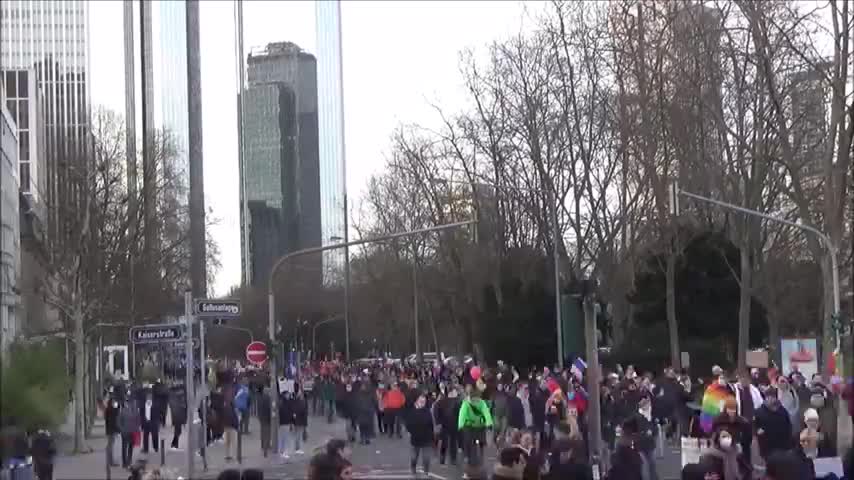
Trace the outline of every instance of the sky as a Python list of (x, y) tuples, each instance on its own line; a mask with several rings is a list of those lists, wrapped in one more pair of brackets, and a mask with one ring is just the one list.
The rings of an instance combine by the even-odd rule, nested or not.
[[(532, 23), (528, 16), (546, 6), (544, 2), (488, 1), (346, 1), (342, 3), (345, 139), (347, 166), (347, 184), (352, 219), (370, 176), (382, 171), (392, 132), (400, 123), (417, 123), (427, 126), (436, 125), (439, 119), (430, 104), (435, 103), (451, 113), (460, 110), (466, 101), (459, 71), (459, 52), (467, 48), (482, 50), (493, 42), (525, 31)], [(200, 1), (205, 200), (210, 216), (217, 221), (209, 230), (220, 249), (222, 266), (214, 282), (212, 294), (222, 295), (241, 280), (236, 95), (237, 91), (234, 2), (225, 0)], [(124, 89), (122, 11), (122, 0), (90, 2), (91, 82), (93, 104), (124, 112)], [(252, 1), (244, 2), (244, 50), (271, 42), (292, 41), (311, 53), (316, 53), (314, 1)]]

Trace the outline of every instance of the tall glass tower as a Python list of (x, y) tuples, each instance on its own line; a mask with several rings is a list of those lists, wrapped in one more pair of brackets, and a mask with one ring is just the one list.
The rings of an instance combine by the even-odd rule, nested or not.
[[(319, 154), (323, 244), (338, 243), (347, 237), (347, 203), (346, 199), (342, 70), (341, 23), (340, 1), (316, 1), (317, 69), (318, 93)], [(326, 252), (324, 259), (324, 280), (327, 282), (340, 280), (345, 253), (342, 249)]]
[[(47, 210), (46, 218), (38, 218), (42, 222), (47, 221), (49, 238), (57, 239), (59, 233), (67, 230), (61, 226), (63, 216), (75, 212), (79, 197), (67, 167), (87, 154), (90, 141), (88, 87), (86, 76), (89, 69), (89, 41), (88, 2), (84, 0), (8, 0), (0, 2), (0, 69), (4, 72), (6, 105), (18, 128), (21, 188), (35, 212)], [(37, 131), (36, 116), (43, 117), (44, 131)], [(44, 151), (44, 158), (36, 158), (39, 151)]]

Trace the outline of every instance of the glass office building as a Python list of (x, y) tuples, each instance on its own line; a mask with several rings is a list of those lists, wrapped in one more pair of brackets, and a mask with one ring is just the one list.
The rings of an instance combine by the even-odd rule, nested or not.
[[(152, 10), (154, 102), (154, 122), (157, 129), (168, 133), (176, 149), (174, 161), (170, 167), (172, 174), (177, 175), (184, 189), (189, 189), (188, 136), (189, 128), (188, 124), (186, 10), (184, 2), (174, 1), (159, 1)], [(178, 199), (185, 205), (188, 200), (188, 192), (184, 190)]]
[[(249, 268), (248, 277), (252, 285), (265, 285), (271, 266), (281, 255), (301, 249), (318, 246), (322, 242), (320, 179), (318, 155), (318, 121), (317, 66), (315, 57), (291, 42), (279, 42), (251, 52), (247, 59), (247, 86), (242, 93), (243, 107), (243, 158), (241, 174), (245, 187), (243, 195), (248, 208), (248, 245), (244, 242), (244, 268)], [(321, 262), (307, 257), (301, 264), (300, 278), (306, 285), (320, 284)], [(241, 218), (243, 230), (247, 219)]]
[[(346, 196), (344, 139), (341, 28), (340, 1), (316, 1), (317, 66), (318, 96), (319, 154), (322, 222), (322, 236), (324, 244), (340, 242), (346, 235)], [(344, 250), (326, 252), (324, 258), (324, 280), (328, 282), (340, 279), (344, 258)]]
[[(4, 73), (7, 107), (15, 118), (19, 137), (19, 171), (24, 199), (32, 204), (39, 222), (47, 221), (49, 237), (55, 239), (67, 229), (62, 226), (64, 215), (75, 213), (80, 193), (70, 178), (69, 166), (87, 154), (90, 145), (88, 87), (86, 76), (89, 69), (89, 43), (88, 2), (84, 0), (8, 0), (0, 2), (0, 68)], [(36, 127), (38, 116), (44, 119), (44, 131), (39, 132)], [(40, 151), (44, 151), (44, 158), (37, 158)]]

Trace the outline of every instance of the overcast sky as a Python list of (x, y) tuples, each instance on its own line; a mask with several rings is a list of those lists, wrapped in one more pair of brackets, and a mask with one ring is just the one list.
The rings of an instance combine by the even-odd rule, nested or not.
[[(464, 98), (458, 66), (458, 53), (465, 48), (481, 49), (493, 41), (519, 33), (531, 24), (526, 12), (539, 11), (544, 4), (537, 2), (496, 1), (451, 2), (380, 1), (366, 2), (349, 0), (342, 3), (345, 127), (345, 145), (347, 161), (347, 187), (353, 209), (371, 175), (381, 170), (392, 130), (400, 123), (416, 122), (427, 125), (436, 124), (436, 115), (427, 102), (434, 102), (451, 112), (461, 108)], [(236, 80), (233, 1), (201, 1), (202, 84), (206, 205), (220, 222), (211, 230), (222, 251), (222, 267), (213, 286), (214, 294), (224, 294), (232, 286), (240, 283), (239, 194), (237, 154)], [(122, 4), (120, 0), (90, 3), (92, 103), (124, 112), (124, 95)], [(278, 41), (291, 41), (315, 54), (315, 4), (310, 1), (255, 1), (244, 2), (245, 49)]]

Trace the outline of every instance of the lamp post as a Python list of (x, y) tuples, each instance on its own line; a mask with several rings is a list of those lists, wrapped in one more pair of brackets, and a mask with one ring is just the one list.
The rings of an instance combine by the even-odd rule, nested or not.
[[(459, 228), (477, 223), (477, 219), (451, 223), (415, 230), (395, 233), (372, 238), (363, 239), (303, 249), (289, 253), (279, 258), (272, 267), (268, 279), (268, 335), (273, 348), (276, 343), (275, 300), (274, 286), (275, 276), (279, 269), (291, 259), (310, 254), (320, 253), (325, 251), (401, 238), (438, 231)], [(271, 431), (275, 431), (278, 424), (277, 414), (278, 402), (277, 395), (273, 395), (271, 409)], [(271, 377), (275, 383), (277, 379), (276, 356), (271, 355), (270, 360)]]
[(335, 321), (340, 320), (344, 317), (340, 316), (335, 316), (319, 322), (312, 326), (312, 355), (316, 355), (316, 330), (319, 326)]
[[(344, 250), (344, 299), (343, 316), (345, 327), (345, 360), (350, 361), (350, 319), (349, 315), (350, 293), (350, 275), (349, 252), (347, 227), (345, 223), (345, 233), (343, 238), (336, 236), (330, 237), (330, 241), (341, 242), (345, 245)], [(345, 222), (346, 220), (346, 206), (345, 208)], [(345, 202), (346, 205), (346, 197)]]

